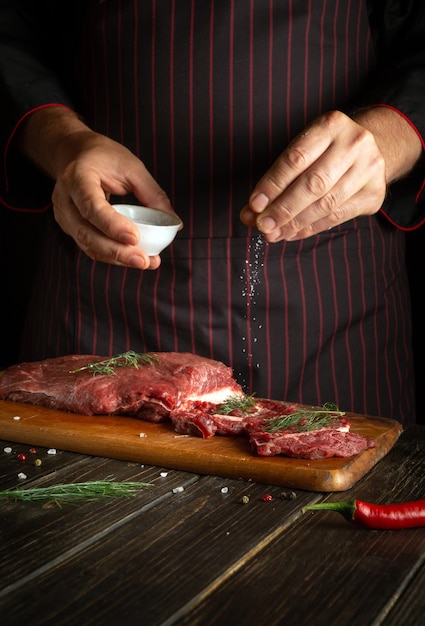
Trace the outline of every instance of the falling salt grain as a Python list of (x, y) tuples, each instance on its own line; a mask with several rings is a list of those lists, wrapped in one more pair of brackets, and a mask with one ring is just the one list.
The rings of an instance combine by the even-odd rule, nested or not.
[(27, 475), (26, 474), (21, 472), (22, 473), (18, 473), (18, 478), (21, 479), (26, 479), (27, 477)]
[(57, 451), (55, 448), (51, 448), (47, 450), (47, 454), (52, 455), (56, 455)]
[(180, 487), (173, 488), (172, 492), (175, 493), (179, 493), (184, 491), (184, 487), (182, 486), (178, 486)]
[(8, 454), (12, 452), (12, 448), (10, 447), (5, 447), (4, 450), (4, 452)]
[(13, 417), (13, 420), (18, 421), (21, 419), (19, 415), (18, 417), (17, 415)]

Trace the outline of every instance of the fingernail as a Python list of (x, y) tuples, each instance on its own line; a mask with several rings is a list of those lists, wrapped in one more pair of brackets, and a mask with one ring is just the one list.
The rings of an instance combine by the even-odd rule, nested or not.
[(143, 256), (135, 255), (133, 255), (129, 260), (129, 266), (134, 268), (143, 270), (147, 267), (145, 259)]
[(276, 227), (276, 223), (274, 219), (268, 216), (263, 217), (258, 220), (257, 221), (257, 226), (258, 228), (261, 232), (266, 234), (272, 232)]
[(252, 198), (250, 203), (251, 207), (254, 211), (259, 212), (263, 211), (268, 205), (269, 203), (269, 199), (265, 194), (261, 193), (259, 193)]
[(124, 244), (135, 245), (136, 245), (137, 241), (137, 238), (134, 233), (130, 232), (124, 232), (120, 234), (120, 242)]

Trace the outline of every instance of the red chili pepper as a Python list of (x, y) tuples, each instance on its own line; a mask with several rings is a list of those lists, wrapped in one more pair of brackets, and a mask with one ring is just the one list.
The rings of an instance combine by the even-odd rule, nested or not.
[(333, 510), (340, 513), (348, 520), (362, 527), (372, 529), (388, 529), (392, 530), (425, 526), (425, 500), (420, 500), (405, 502), (397, 504), (375, 504), (366, 502), (359, 500), (339, 502), (325, 502), (306, 506), (304, 510)]

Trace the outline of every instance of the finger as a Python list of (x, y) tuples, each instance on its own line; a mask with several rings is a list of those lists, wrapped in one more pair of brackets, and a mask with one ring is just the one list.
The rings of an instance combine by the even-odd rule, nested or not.
[[(382, 156), (368, 134), (355, 132), (355, 138), (345, 138), (342, 142), (334, 141), (322, 156), (267, 208), (257, 221), (258, 228), (265, 234), (270, 235), (269, 241), (275, 241), (280, 238), (288, 238), (295, 232), (321, 218), (341, 210), (341, 206), (346, 205), (350, 198), (364, 188), (369, 190), (372, 206), (376, 201), (377, 196), (381, 202), (385, 193), (385, 168)], [(338, 216), (338, 222), (343, 221)]]
[[(140, 248), (136, 245), (121, 243), (107, 236), (90, 222), (83, 217), (75, 205), (69, 200), (65, 205), (53, 205), (53, 211), (56, 220), (64, 232), (71, 236), (82, 251), (94, 260), (115, 264), (146, 269), (158, 262), (154, 258), (153, 262), (148, 255)], [(115, 211), (110, 207), (113, 213)]]
[(290, 241), (304, 239), (313, 235), (330, 230), (337, 226), (339, 226), (350, 220), (363, 215), (371, 215), (378, 212), (382, 205), (384, 198), (384, 194), (373, 194), (375, 202), (372, 201), (372, 197), (370, 191), (366, 188), (364, 188), (353, 196), (344, 204), (325, 216), (312, 221), (306, 220), (307, 226), (299, 228), (295, 223), (293, 226), (293, 232), (288, 235), (282, 228), (282, 238)]
[[(297, 213), (294, 218), (282, 226), (273, 233), (274, 238), (289, 239), (296, 233), (309, 227), (320, 220), (327, 220), (327, 227), (339, 224), (362, 213), (379, 210), (385, 196), (385, 182), (383, 172), (378, 173), (370, 179), (370, 171), (365, 172), (355, 164), (338, 180), (336, 184), (316, 200)], [(362, 204), (358, 204), (360, 198), (365, 200)]]
[(249, 205), (245, 205), (240, 212), (240, 218), (243, 224), (244, 224), (249, 227), (256, 227), (257, 225), (257, 214), (253, 213), (250, 208)]
[[(261, 214), (257, 220), (257, 226), (265, 235), (283, 228), (287, 225), (297, 223), (301, 226), (307, 221), (312, 211), (328, 214), (342, 203), (350, 193), (340, 181), (346, 175), (345, 164), (328, 156), (320, 160), (304, 173)], [(358, 187), (356, 183), (356, 192)]]
[(63, 230), (72, 236), (77, 229), (84, 227), (84, 221), (89, 223), (108, 237), (122, 243), (136, 245), (139, 239), (139, 234), (137, 228), (131, 221), (117, 213), (108, 202), (110, 191), (101, 187), (99, 177), (95, 172), (85, 172), (84, 177), (78, 176), (72, 184), (66, 179), (61, 179), (57, 181), (52, 194), (52, 200), (55, 212), (55, 218)]
[(255, 213), (261, 213), (272, 208), (273, 204), (292, 183), (304, 172), (326, 151), (330, 144), (330, 137), (326, 134), (320, 133), (313, 127), (297, 136), (275, 162), (265, 175), (260, 180), (251, 194), (249, 200), (249, 207)]
[(179, 217), (174, 210), (171, 204), (170, 200), (165, 192), (149, 172), (142, 162), (138, 161), (135, 167), (127, 172), (127, 178), (128, 192), (132, 192), (141, 204), (148, 207), (161, 210), (177, 217)]

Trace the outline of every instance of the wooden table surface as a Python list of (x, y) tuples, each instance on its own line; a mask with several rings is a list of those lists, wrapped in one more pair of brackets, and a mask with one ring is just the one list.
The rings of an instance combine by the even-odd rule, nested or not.
[[(381, 532), (359, 529), (334, 512), (303, 512), (303, 506), (325, 499), (335, 501), (355, 498), (383, 503), (425, 498), (425, 425), (406, 428), (392, 450), (349, 491), (328, 494), (263, 485), (237, 479), (219, 478), (59, 450), (54, 454), (43, 448), (0, 440), (0, 489), (108, 479), (148, 482), (154, 486), (128, 499), (111, 499), (75, 505), (40, 504), (2, 500), (0, 507), (0, 625), (70, 625), (87, 626), (226, 625), (231, 623), (245, 625), (384, 626), (419, 626), (425, 623), (425, 528)], [(261, 500), (266, 493), (274, 496), (270, 502)], [(240, 503), (243, 495), (250, 497), (247, 504)]]

